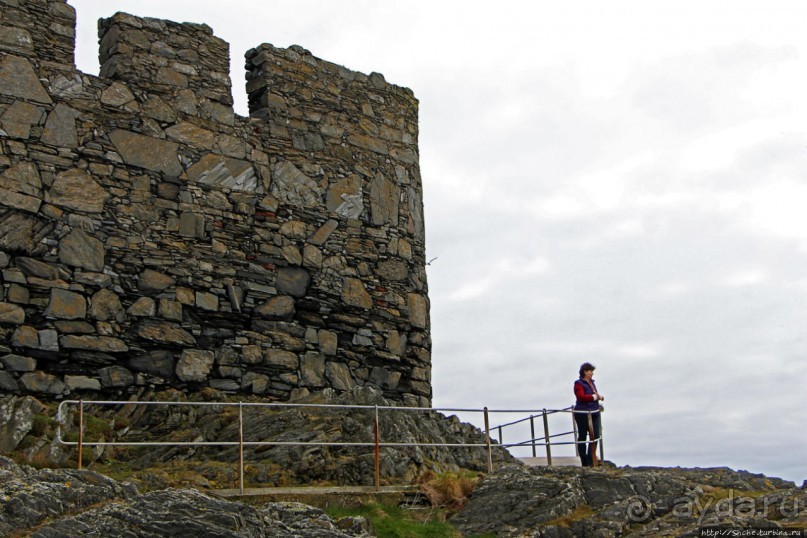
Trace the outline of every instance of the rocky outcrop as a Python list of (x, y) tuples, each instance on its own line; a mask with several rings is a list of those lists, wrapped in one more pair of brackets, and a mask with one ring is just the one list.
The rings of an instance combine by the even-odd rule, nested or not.
[(465, 535), (489, 534), (505, 537), (529, 536), (554, 538), (635, 536), (639, 537), (680, 536), (700, 536), (700, 528), (730, 528), (803, 529), (807, 523), (807, 491), (798, 488), (791, 482), (727, 468), (695, 469), (665, 468), (609, 468), (591, 469), (510, 466), (499, 469), (481, 480), (464, 510), (450, 520)]
[(298, 503), (267, 503), (261, 506), (250, 506), (237, 502), (231, 502), (193, 490), (161, 490), (140, 494), (132, 484), (122, 484), (91, 471), (39, 470), (17, 465), (7, 458), (0, 457), (0, 535), (22, 534), (39, 538), (94, 536), (117, 537), (174, 537), (178, 536), (260, 538), (354, 538), (374, 536), (368, 523), (360, 518), (350, 518), (335, 523), (321, 510)]
[[(374, 485), (374, 409), (316, 407), (316, 405), (348, 405), (379, 406), (380, 439), (382, 443), (485, 444), (485, 435), (472, 425), (436, 412), (392, 411), (383, 408), (391, 404), (380, 392), (363, 386), (340, 395), (332, 389), (327, 389), (302, 402), (312, 407), (264, 408), (245, 406), (243, 410), (244, 438), (248, 442), (322, 443), (308, 446), (289, 444), (245, 447), (246, 479), (249, 488), (294, 484), (330, 483), (341, 485)], [(167, 440), (232, 442), (238, 440), (237, 408), (195, 407), (125, 407), (105, 414), (96, 409), (90, 412), (95, 416), (101, 416), (111, 423), (122, 418), (129, 424), (124, 431), (108, 433), (121, 442)], [(463, 469), (487, 472), (487, 452), (485, 448), (399, 446), (381, 448), (380, 476), (383, 484), (410, 484), (427, 471), (439, 473)], [(135, 469), (148, 469), (162, 462), (176, 460), (201, 463), (206, 461), (231, 462), (233, 470), (238, 460), (237, 448), (187, 447), (155, 447), (146, 452), (97, 454), (101, 461), (109, 457), (125, 461)], [(516, 462), (508, 452), (494, 446), (492, 457), (496, 465)], [(327, 443), (371, 443), (363, 447), (327, 446)], [(159, 398), (164, 400), (172, 395), (162, 393)], [(172, 396), (182, 400), (181, 392)]]
[[(0, 18), (0, 391), (52, 396), (129, 396), (144, 388), (172, 387), (192, 391), (208, 388), (287, 401), (327, 387), (343, 392), (359, 385), (379, 388), (392, 400), (423, 408), (431, 403), (431, 346), (421, 179), (418, 161), (417, 101), (410, 90), (386, 82), (381, 74), (365, 75), (317, 58), (298, 45), (283, 50), (264, 43), (246, 53), (250, 119), (233, 114), (228, 47), (207, 25), (177, 23), (119, 13), (99, 22), (101, 77), (79, 73), (72, 64), (76, 13), (64, 0), (4, 3)], [(32, 365), (25, 370), (6, 367), (7, 357), (23, 357)]]

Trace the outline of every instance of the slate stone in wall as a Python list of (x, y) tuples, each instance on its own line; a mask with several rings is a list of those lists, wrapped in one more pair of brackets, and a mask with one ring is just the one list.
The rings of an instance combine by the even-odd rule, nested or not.
[(204, 185), (220, 188), (225, 188), (236, 191), (246, 191), (251, 192), (256, 190), (258, 186), (258, 180), (253, 167), (249, 162), (214, 154), (207, 154), (188, 169), (187, 174), (189, 180)]
[(337, 390), (346, 391), (351, 389), (357, 385), (350, 373), (348, 366), (342, 363), (334, 362), (327, 362), (325, 370), (325, 375), (330, 383), (330, 386)]
[(58, 103), (50, 113), (47, 118), (44, 129), (40, 138), (40, 142), (51, 145), (70, 148), (74, 148), (78, 147), (78, 140), (76, 126), (76, 120), (80, 117), (80, 113), (76, 110), (68, 106)]
[(301, 374), (301, 381), (304, 386), (319, 388), (325, 386), (325, 361), (324, 356), (318, 353), (308, 352), (301, 360), (300, 372)]
[(136, 333), (139, 338), (159, 344), (171, 346), (191, 346), (196, 344), (195, 338), (189, 333), (178, 325), (164, 321), (151, 319), (141, 321), (137, 326)]
[(134, 378), (131, 372), (125, 368), (118, 366), (111, 366), (99, 369), (98, 371), (101, 385), (104, 388), (121, 388), (131, 386), (134, 382)]
[(0, 362), (7, 371), (18, 372), (31, 372), (35, 370), (37, 362), (34, 358), (11, 354), (0, 357)]
[(183, 171), (179, 160), (178, 151), (179, 147), (177, 143), (118, 129), (108, 134), (110, 139), (126, 164), (161, 173), (170, 178), (178, 177)]
[(147, 294), (156, 294), (172, 286), (176, 283), (176, 279), (170, 276), (151, 269), (146, 269), (139, 275), (138, 282), (138, 289)]
[(44, 110), (32, 104), (17, 100), (12, 103), (0, 117), (0, 124), (10, 138), (27, 139), (31, 136), (31, 128), (41, 122), (44, 115)]
[(74, 349), (94, 351), (99, 351), (109, 353), (120, 353), (128, 351), (129, 348), (124, 341), (117, 338), (104, 336), (76, 335), (65, 335), (60, 338), (61, 346), (68, 349)]
[(85, 319), (87, 312), (87, 305), (85, 297), (81, 294), (57, 288), (51, 289), (50, 299), (45, 314), (47, 317), (70, 320), (77, 319)]
[(176, 367), (176, 374), (179, 379), (185, 382), (206, 382), (214, 363), (214, 355), (212, 351), (193, 349), (185, 349), (182, 353)]
[(282, 201), (291, 205), (309, 208), (316, 207), (321, 203), (322, 193), (318, 183), (307, 176), (292, 163), (288, 161), (282, 161), (275, 165), (272, 171), (272, 180), (271, 193)]
[(137, 372), (142, 372), (165, 379), (169, 379), (174, 375), (175, 369), (175, 360), (171, 352), (164, 350), (154, 350), (149, 353), (133, 358), (128, 361), (128, 367)]
[(22, 98), (40, 103), (51, 104), (52, 100), (40, 82), (38, 77), (30, 63), (27, 59), (12, 55), (6, 55), (0, 62), (0, 94)]
[(67, 209), (90, 213), (101, 213), (110, 196), (102, 186), (97, 182), (84, 170), (74, 168), (58, 174), (46, 195), (46, 202)]
[(397, 185), (380, 174), (376, 174), (371, 185), (370, 195), (371, 197), (371, 205), (372, 223), (378, 225), (387, 224), (398, 225), (398, 220), (400, 191)]
[(62, 238), (59, 244), (59, 260), (68, 265), (85, 269), (91, 271), (99, 272), (103, 270), (105, 262), (105, 252), (104, 247), (101, 241), (91, 236), (79, 228), (76, 228)]
[(372, 299), (365, 289), (362, 281), (356, 278), (346, 278), (343, 280), (342, 291), (342, 299), (346, 304), (366, 309), (372, 308)]
[(23, 374), (20, 378), (20, 383), (27, 391), (35, 393), (43, 393), (53, 395), (60, 395), (65, 391), (66, 387), (63, 381), (54, 375), (40, 371)]
[(6, 324), (19, 325), (25, 322), (25, 312), (20, 306), (13, 304), (0, 302), (0, 324)]
[(65, 375), (64, 382), (68, 390), (72, 392), (77, 391), (100, 391), (102, 388), (101, 382), (97, 379), (85, 376)]
[(310, 282), (310, 275), (308, 271), (302, 268), (286, 267), (278, 269), (275, 284), (278, 292), (282, 294), (287, 294), (293, 297), (304, 297)]
[(44, 251), (40, 241), (49, 234), (54, 228), (53, 222), (36, 216), (12, 210), (4, 210), (0, 207), (0, 249), (10, 252), (22, 252), (29, 255), (41, 255)]
[(295, 306), (294, 299), (289, 296), (282, 296), (282, 295), (271, 298), (257, 307), (256, 307), (254, 312), (261, 317), (269, 319), (279, 319), (292, 317), (295, 312)]
[(125, 314), (120, 299), (117, 294), (107, 289), (101, 289), (92, 296), (90, 313), (93, 318), (102, 321), (114, 320), (120, 322), (125, 321)]

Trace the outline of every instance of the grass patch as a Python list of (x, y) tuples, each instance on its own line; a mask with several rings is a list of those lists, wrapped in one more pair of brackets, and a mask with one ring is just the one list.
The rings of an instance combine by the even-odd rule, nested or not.
[(578, 507), (570, 513), (546, 522), (542, 526), (546, 527), (553, 526), (558, 526), (566, 528), (570, 527), (572, 523), (592, 517), (594, 515), (594, 511), (589, 505), (583, 505)]
[(367, 518), (371, 523), (376, 534), (380, 538), (457, 538), (461, 536), (457, 530), (444, 521), (444, 512), (437, 510), (420, 511), (406, 510), (395, 505), (372, 502), (355, 508), (343, 507), (330, 507), (325, 510), (334, 520), (351, 516), (361, 516)]

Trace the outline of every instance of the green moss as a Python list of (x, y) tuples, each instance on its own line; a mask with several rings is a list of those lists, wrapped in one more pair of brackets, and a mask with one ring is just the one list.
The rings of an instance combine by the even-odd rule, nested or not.
[(457, 530), (443, 520), (444, 516), (443, 512), (435, 510), (428, 511), (428, 516), (424, 520), (423, 515), (394, 505), (382, 504), (372, 502), (356, 508), (336, 507), (331, 507), (326, 510), (330, 517), (336, 520), (350, 516), (362, 516), (370, 520), (378, 538), (456, 538), (460, 536)]

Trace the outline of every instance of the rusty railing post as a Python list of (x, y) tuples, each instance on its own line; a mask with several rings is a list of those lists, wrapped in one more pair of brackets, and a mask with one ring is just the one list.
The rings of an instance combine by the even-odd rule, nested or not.
[(530, 415), (530, 422), (531, 438), (532, 452), (532, 456), (533, 458), (537, 457), (536, 452), (535, 436), (534, 417), (533, 415)]
[(244, 496), (244, 473), (243, 428), (243, 403), (239, 401), (239, 472), (240, 494)]
[(545, 445), (547, 457), (547, 465), (552, 466), (551, 446), (549, 432), (548, 417), (546, 409), (544, 407), (543, 412), (543, 421), (545, 441)]
[(79, 399), (79, 415), (78, 438), (78, 463), (77, 468), (81, 471), (83, 463), (82, 459), (83, 443), (83, 399)]
[(380, 492), (380, 435), (378, 411), (378, 406), (376, 405), (374, 410), (375, 412), (374, 424), (375, 444), (375, 479), (376, 493)]
[(599, 463), (597, 455), (597, 443), (594, 430), (593, 423), (592, 413), (588, 411), (588, 419), (589, 441), (587, 449), (591, 454), (592, 462), (592, 467), (598, 467)]
[(493, 470), (491, 443), (489, 423), (488, 408), (484, 406), (483, 410), (484, 414), (484, 420), (486, 439), (487, 448), (488, 466), (488, 472), (492, 472)]

